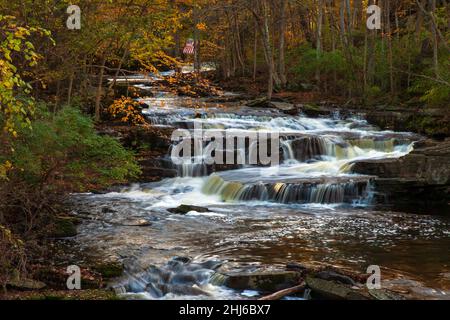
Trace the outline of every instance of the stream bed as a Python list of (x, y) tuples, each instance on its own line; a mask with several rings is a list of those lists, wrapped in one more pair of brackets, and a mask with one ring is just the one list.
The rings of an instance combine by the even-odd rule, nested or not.
[[(244, 165), (221, 171), (212, 169), (200, 159), (175, 166), (179, 176), (158, 182), (132, 185), (107, 194), (80, 194), (73, 197), (76, 213), (91, 216), (80, 227), (76, 241), (84, 249), (105, 257), (124, 261), (127, 272), (114, 284), (125, 297), (144, 299), (247, 299), (258, 293), (230, 289), (215, 281), (215, 271), (220, 267), (221, 272), (254, 271), (283, 269), (286, 264), (294, 262), (315, 266), (330, 265), (363, 273), (369, 265), (380, 265), (384, 287), (408, 291), (413, 297), (447, 299), (450, 294), (450, 220), (445, 217), (376, 210), (372, 202), (375, 191), (372, 182), (375, 177), (354, 174), (351, 170), (352, 163), (359, 160), (396, 158), (404, 156), (413, 150), (414, 142), (420, 139), (417, 135), (378, 130), (359, 117), (342, 118), (337, 114), (324, 118), (309, 118), (303, 115), (291, 116), (276, 110), (260, 110), (234, 105), (227, 107), (194, 102), (197, 108), (192, 108), (192, 100), (161, 93), (144, 101), (149, 107), (142, 111), (153, 125), (192, 129), (195, 123), (205, 130), (219, 130), (225, 132), (277, 132), (280, 137), (280, 164), (272, 167)], [(194, 205), (208, 210), (192, 210), (182, 216), (169, 211), (181, 205)]]

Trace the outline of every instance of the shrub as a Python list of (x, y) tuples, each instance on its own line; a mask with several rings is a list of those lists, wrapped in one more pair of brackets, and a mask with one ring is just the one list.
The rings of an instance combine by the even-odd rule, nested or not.
[(11, 137), (0, 148), (0, 163), (11, 162), (11, 169), (7, 171), (6, 179), (0, 180), (0, 224), (10, 228), (12, 232), (19, 235), (25, 240), (49, 233), (49, 226), (57, 213), (57, 205), (61, 203), (65, 195), (71, 192), (80, 192), (107, 187), (112, 184), (125, 182), (127, 178), (135, 176), (140, 172), (132, 152), (126, 150), (114, 138), (98, 135), (95, 131), (92, 120), (74, 108), (66, 107), (54, 115), (47, 112), (46, 106), (39, 106), (37, 110), (31, 128), (22, 127), (16, 139)]

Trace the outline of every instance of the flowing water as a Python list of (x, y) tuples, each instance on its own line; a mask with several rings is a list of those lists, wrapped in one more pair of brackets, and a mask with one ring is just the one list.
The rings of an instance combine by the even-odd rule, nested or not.
[[(447, 218), (375, 210), (372, 205), (374, 177), (353, 174), (351, 170), (354, 160), (398, 158), (412, 151), (414, 142), (421, 138), (413, 134), (379, 131), (359, 117), (341, 119), (338, 114), (325, 118), (315, 119), (304, 116), (288, 116), (276, 110), (257, 110), (234, 105), (226, 107), (203, 103), (202, 107), (192, 108), (192, 100), (161, 94), (145, 101), (149, 108), (143, 111), (153, 125), (192, 129), (196, 123), (206, 130), (219, 130), (223, 132), (277, 132), (280, 137), (280, 164), (272, 166), (239, 165), (215, 171), (204, 160), (203, 154), (176, 167), (180, 177), (159, 182), (125, 187), (122, 191), (99, 195), (87, 194), (74, 196), (79, 212), (86, 212), (94, 218), (80, 226), (79, 242), (85, 249), (125, 260), (127, 267), (126, 275), (115, 286), (130, 298), (169, 299), (197, 298), (206, 299), (246, 298), (253, 293), (234, 291), (221, 286), (215, 280), (215, 270), (220, 267), (222, 271), (250, 271), (283, 267), (289, 262), (317, 265), (329, 264), (362, 272), (370, 265), (381, 265), (386, 286), (406, 288), (418, 297), (447, 298), (449, 293), (450, 255), (450, 223)], [(185, 215), (172, 214), (168, 210), (184, 204), (209, 208), (208, 212), (191, 211)], [(248, 146), (232, 151), (248, 156)], [(207, 151), (209, 141), (201, 145)]]

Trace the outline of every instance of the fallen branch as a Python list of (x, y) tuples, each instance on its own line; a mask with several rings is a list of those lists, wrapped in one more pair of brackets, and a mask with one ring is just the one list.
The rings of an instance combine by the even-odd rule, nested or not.
[(306, 285), (303, 281), (300, 285), (290, 288), (282, 290), (267, 296), (263, 297), (257, 300), (269, 301), (280, 300), (285, 297), (294, 294), (298, 293), (302, 291), (306, 288)]

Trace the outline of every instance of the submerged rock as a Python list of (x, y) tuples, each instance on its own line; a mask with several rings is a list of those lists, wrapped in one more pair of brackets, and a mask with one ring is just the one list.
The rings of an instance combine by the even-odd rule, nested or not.
[(168, 209), (169, 213), (184, 215), (188, 213), (193, 211), (201, 213), (203, 213), (212, 212), (207, 208), (190, 205), (180, 205), (180, 206), (176, 208)]
[(241, 290), (250, 290), (266, 292), (273, 292), (285, 289), (296, 285), (301, 281), (299, 272), (289, 271), (268, 271), (270, 272), (233, 273), (225, 274), (224, 285), (232, 289)]

